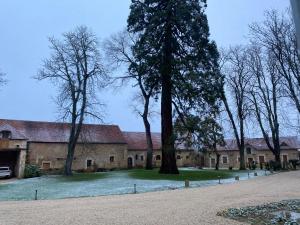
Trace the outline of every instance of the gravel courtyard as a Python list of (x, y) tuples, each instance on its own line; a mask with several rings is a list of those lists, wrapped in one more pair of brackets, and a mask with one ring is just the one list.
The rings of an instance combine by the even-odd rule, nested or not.
[(300, 195), (300, 171), (289, 172), (243, 181), (236, 183), (199, 188), (185, 189), (169, 191), (153, 192), (133, 195), (109, 196), (100, 197), (59, 200), (29, 201), (13, 202), (0, 202), (0, 225), (52, 225), (56, 224), (63, 225), (111, 225), (115, 224), (138, 225), (199, 225), (207, 225), (212, 224), (227, 225), (242, 224), (235, 221), (216, 216), (218, 211), (231, 207), (237, 207), (253, 205), (288, 199), (299, 199)]

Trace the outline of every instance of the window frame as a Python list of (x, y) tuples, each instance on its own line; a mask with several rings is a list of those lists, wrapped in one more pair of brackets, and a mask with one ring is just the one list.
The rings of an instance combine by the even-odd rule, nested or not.
[[(91, 159), (86, 159), (86, 169), (88, 169), (92, 167), (93, 165), (93, 160)], [(90, 166), (88, 166), (88, 162), (90, 162)]]
[(109, 157), (109, 161), (110, 163), (114, 163), (115, 161), (115, 156), (114, 155), (110, 155)]
[(10, 139), (12, 138), (12, 132), (8, 130), (3, 130), (0, 132), (1, 134), (1, 139), (7, 139), (5, 140)]
[[(51, 170), (52, 168), (52, 162), (50, 161), (42, 161), (42, 166), (41, 164), (42, 170)], [(49, 169), (45, 169), (44, 167), (44, 164), (49, 164)]]
[[(223, 155), (221, 156), (222, 160), (222, 164), (225, 164), (225, 165), (229, 164), (229, 157), (227, 155)], [(226, 162), (224, 163), (224, 158), (226, 158)]]
[[(246, 154), (248, 155), (252, 155), (252, 148), (250, 147), (246, 147)], [(248, 151), (249, 150), (251, 151)], [(249, 154), (249, 152), (250, 152), (250, 153)]]

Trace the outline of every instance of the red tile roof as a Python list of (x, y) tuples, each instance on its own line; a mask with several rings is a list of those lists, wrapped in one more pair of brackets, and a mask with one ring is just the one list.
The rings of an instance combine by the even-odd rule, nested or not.
[[(289, 137), (281, 137), (280, 140), (281, 148), (282, 150), (289, 149), (300, 149), (300, 144), (298, 138), (299, 137), (293, 136)], [(252, 147), (257, 150), (269, 150), (269, 149), (264, 139), (262, 138), (246, 138), (245, 141), (245, 146), (248, 147)], [(226, 139), (225, 141), (226, 145), (224, 146), (219, 146), (216, 148), (220, 151), (231, 151), (238, 150), (237, 144), (235, 139)]]
[[(147, 150), (147, 143), (146, 136), (145, 132), (123, 132), (123, 134), (128, 145), (128, 150)], [(153, 149), (156, 150), (160, 150), (161, 148), (161, 133), (157, 133), (153, 132), (151, 135), (153, 145)], [(177, 150), (194, 150), (192, 149), (187, 147), (183, 144), (178, 144), (178, 142), (175, 146)]]
[[(27, 140), (31, 142), (41, 142), (52, 143), (68, 142), (69, 134), (70, 124), (66, 123), (46, 122), (28, 121), (12, 120), (8, 120), (0, 119), (0, 131), (7, 130), (11, 131), (12, 135), (12, 139), (18, 139)], [(79, 142), (100, 143), (115, 143), (126, 144), (126, 142), (121, 131), (119, 127), (115, 125), (100, 125), (84, 124), (82, 132)]]
[[(147, 150), (147, 145), (146, 136), (145, 132), (123, 132), (124, 137), (128, 145), (128, 150)], [(152, 133), (151, 138), (152, 136), (153, 148), (155, 150), (160, 150), (161, 148), (161, 134), (159, 133)]]

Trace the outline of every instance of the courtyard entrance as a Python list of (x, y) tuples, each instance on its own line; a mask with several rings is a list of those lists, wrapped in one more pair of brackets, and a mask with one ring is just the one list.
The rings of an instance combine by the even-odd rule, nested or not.
[(13, 176), (16, 176), (16, 168), (19, 156), (19, 152), (17, 151), (0, 151), (0, 167), (9, 167), (13, 172)]

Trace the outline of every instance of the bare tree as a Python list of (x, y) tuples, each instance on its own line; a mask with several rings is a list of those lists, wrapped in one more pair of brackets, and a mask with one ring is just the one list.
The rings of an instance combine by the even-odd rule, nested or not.
[[(267, 146), (271, 150), (275, 157), (276, 162), (278, 167), (281, 167), (280, 152), (280, 138), (279, 127), (278, 106), (280, 98), (281, 81), (281, 77), (277, 68), (277, 62), (272, 52), (268, 51), (262, 51), (259, 45), (252, 45), (249, 51), (249, 58), (248, 62), (253, 78), (252, 82), (250, 85), (251, 89), (249, 93), (250, 94), (249, 98), (252, 103), (254, 114), (255, 115)], [(271, 137), (269, 134), (270, 131)]]
[(98, 48), (98, 42), (96, 36), (83, 25), (70, 32), (63, 34), (63, 40), (59, 40), (54, 38), (49, 39), (52, 52), (50, 58), (45, 60), (42, 68), (38, 73), (37, 79), (41, 80), (48, 79), (52, 81), (58, 88), (59, 93), (57, 97), (57, 103), (63, 119), (71, 121), (70, 126), (70, 131), (68, 145), (68, 150), (64, 174), (68, 176), (72, 175), (72, 166), (75, 149), (82, 130), (84, 120), (88, 116), (96, 117), (101, 120), (101, 115), (95, 110), (100, 103), (97, 99), (96, 94), (97, 90), (104, 87), (108, 78), (101, 62), (101, 58)]
[(300, 112), (300, 55), (298, 54), (297, 41), (295, 26), (292, 19), (290, 11), (282, 15), (278, 12), (274, 10), (266, 12), (266, 20), (262, 23), (255, 23), (250, 26), (250, 32), (252, 39), (259, 43), (261, 47), (270, 51), (277, 62), (276, 66), (278, 73), (285, 79), (280, 79), (285, 88), (283, 90), (285, 96), (290, 98), (294, 104), (299, 114)]
[(247, 93), (251, 79), (251, 75), (247, 63), (247, 47), (238, 46), (228, 50), (228, 51), (223, 53), (223, 56), (220, 63), (222, 72), (225, 78), (225, 87), (229, 90), (224, 90), (222, 100), (226, 111), (229, 118), (230, 123), (233, 129), (234, 136), (239, 150), (240, 156), (240, 170), (245, 170), (245, 155), (244, 151), (245, 147), (245, 121), (249, 113), (249, 102), (247, 98)]
[(136, 41), (135, 37), (130, 35), (126, 30), (123, 31), (111, 36), (110, 39), (106, 40), (104, 44), (104, 50), (105, 48), (107, 58), (111, 64), (119, 68), (122, 66), (126, 66), (128, 69), (128, 74), (124, 76), (117, 77), (117, 79), (128, 80), (126, 79), (134, 80), (135, 83), (134, 86), (138, 86), (142, 97), (143, 110), (138, 112), (141, 117), (142, 117), (145, 129), (147, 145), (147, 150), (146, 169), (152, 169), (153, 145), (151, 135), (151, 126), (149, 120), (150, 111), (149, 110), (151, 98), (155, 95), (155, 88), (156, 84), (155, 80), (152, 84), (145, 85), (144, 76), (147, 74), (156, 72), (152, 68), (144, 65), (143, 62), (133, 56), (132, 49)]

